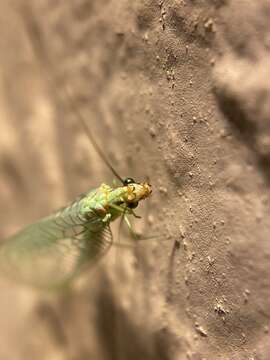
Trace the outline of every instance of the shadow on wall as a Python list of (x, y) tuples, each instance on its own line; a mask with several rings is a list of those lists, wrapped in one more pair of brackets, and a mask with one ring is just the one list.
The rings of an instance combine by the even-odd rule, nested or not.
[(232, 96), (222, 89), (214, 88), (214, 92), (216, 96), (220, 109), (224, 115), (229, 121), (235, 134), (240, 140), (245, 142), (250, 149), (252, 150), (256, 157), (257, 163), (259, 167), (267, 182), (270, 183), (270, 160), (269, 153), (261, 151), (262, 150), (257, 147), (258, 139), (261, 136), (261, 132), (253, 118), (249, 118), (247, 110), (242, 108), (241, 103), (238, 99)]
[[(35, 313), (37, 322), (43, 329), (40, 336), (43, 337), (45, 328), (47, 339), (43, 339), (42, 343), (54, 344), (53, 348), (63, 354), (65, 359), (72, 359), (87, 360), (91, 359), (110, 360), (172, 360), (179, 346), (178, 341), (172, 333), (165, 328), (158, 325), (154, 330), (151, 326), (151, 309), (147, 312), (142, 310), (144, 305), (143, 303), (133, 311), (131, 307), (126, 308), (121, 305), (117, 291), (117, 284), (109, 278), (105, 271), (99, 274), (97, 286), (93, 289), (86, 288), (78, 293), (71, 291), (61, 295), (55, 303), (43, 301), (37, 306)], [(77, 339), (90, 339), (82, 345)], [(142, 316), (146, 313), (150, 315)], [(98, 355), (95, 357), (96, 350)]]
[(131, 313), (120, 307), (112, 287), (112, 284), (108, 281), (102, 288), (99, 293), (97, 299), (97, 327), (98, 337), (101, 342), (101, 346), (104, 350), (104, 360), (135, 360), (139, 359), (160, 360), (167, 360), (172, 359), (172, 334), (169, 334), (166, 329), (155, 332), (147, 327), (147, 319), (139, 324), (136, 323), (136, 319), (142, 314)]

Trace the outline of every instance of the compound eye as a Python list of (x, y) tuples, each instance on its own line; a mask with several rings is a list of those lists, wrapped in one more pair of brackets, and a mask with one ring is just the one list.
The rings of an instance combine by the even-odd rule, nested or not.
[(138, 202), (132, 202), (134, 203), (129, 203), (128, 206), (128, 208), (133, 209), (137, 207), (138, 206)]
[(128, 185), (134, 183), (136, 183), (134, 179), (132, 178), (128, 178), (130, 177), (126, 178), (125, 177), (124, 182), (123, 180), (124, 185)]

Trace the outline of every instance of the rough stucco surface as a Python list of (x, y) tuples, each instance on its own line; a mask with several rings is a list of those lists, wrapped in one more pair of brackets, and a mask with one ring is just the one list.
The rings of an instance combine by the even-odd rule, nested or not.
[(98, 0), (62, 1), (42, 0), (38, 2), (31, 1), (25, 11), (32, 22), (31, 30), (39, 41), (38, 52), (33, 46), (17, 3), (1, 4), (0, 27), (1, 31), (0, 108), (1, 113), (0, 152), (1, 181), (0, 186), (1, 238), (5, 237), (75, 198), (78, 194), (113, 178), (89, 144), (75, 114), (68, 105), (65, 96), (65, 89), (70, 88), (76, 105), (108, 155), (121, 174), (131, 176), (139, 180), (149, 177), (153, 186), (153, 197), (138, 211), (144, 218), (133, 223), (144, 233), (162, 233), (161, 238), (140, 244), (131, 249), (114, 248), (100, 264), (82, 277), (69, 292), (57, 294), (39, 293), (1, 280), (1, 308), (0, 359), (197, 359), (269, 359), (270, 348), (269, 329), (270, 308), (269, 183), (270, 129), (269, 27), (270, 5), (268, 1), (217, 1)]

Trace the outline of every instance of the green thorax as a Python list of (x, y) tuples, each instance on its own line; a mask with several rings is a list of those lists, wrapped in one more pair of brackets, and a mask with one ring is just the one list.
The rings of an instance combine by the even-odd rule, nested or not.
[(99, 217), (103, 219), (110, 213), (111, 217), (106, 217), (112, 221), (117, 217), (121, 215), (121, 211), (119, 211), (113, 207), (114, 205), (118, 206), (125, 202), (123, 197), (127, 192), (127, 186), (121, 186), (113, 189), (109, 186), (103, 183), (100, 187), (87, 193), (81, 201), (81, 207), (80, 212), (89, 219), (93, 216), (94, 217)]

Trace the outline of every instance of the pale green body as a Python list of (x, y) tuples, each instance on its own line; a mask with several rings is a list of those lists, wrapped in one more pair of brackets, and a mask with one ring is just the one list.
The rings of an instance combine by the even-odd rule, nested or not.
[(5, 241), (0, 245), (0, 271), (4, 272), (17, 280), (46, 288), (57, 287), (67, 284), (71, 279), (87, 265), (92, 263), (109, 249), (112, 243), (112, 236), (109, 226), (110, 222), (121, 215), (128, 189), (127, 185), (113, 189), (103, 183), (99, 188), (90, 191), (68, 206), (49, 216), (27, 227)]

